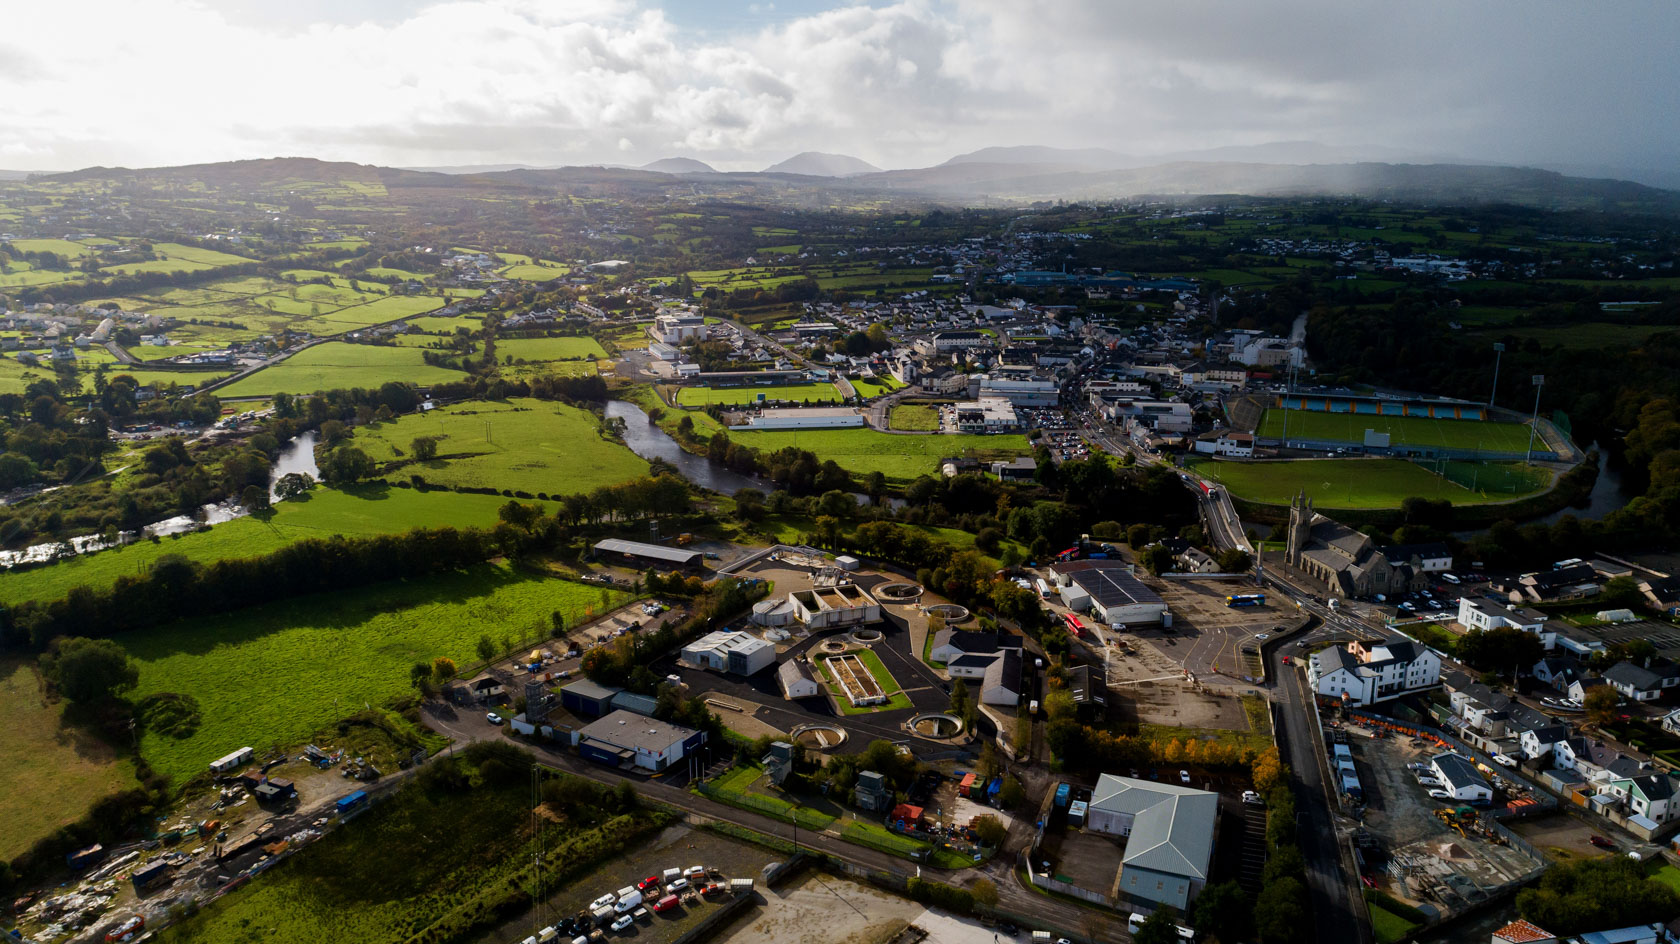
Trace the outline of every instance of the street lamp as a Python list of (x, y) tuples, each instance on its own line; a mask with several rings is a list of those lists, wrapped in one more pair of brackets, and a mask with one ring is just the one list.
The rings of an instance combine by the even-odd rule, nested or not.
[(1535, 403), (1533, 414), (1531, 418), (1530, 429), (1527, 452), (1525, 456), (1525, 465), (1531, 465), (1533, 441), (1536, 429), (1539, 403), (1544, 380), (1544, 375), (1532, 375), (1532, 381), (1536, 388)]
[(1505, 345), (1501, 342), (1494, 342), (1493, 347), (1496, 354), (1496, 360), (1494, 369), (1492, 390), (1490, 391), (1489, 408), (1493, 407), (1495, 403), (1500, 362), (1502, 355), (1505, 350)]

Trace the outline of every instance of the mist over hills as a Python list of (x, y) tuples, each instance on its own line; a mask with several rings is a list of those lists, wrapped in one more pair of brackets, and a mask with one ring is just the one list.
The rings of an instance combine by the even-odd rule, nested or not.
[(823, 177), (847, 177), (881, 172), (881, 169), (858, 158), (845, 155), (806, 151), (766, 168), (762, 173), (771, 174), (794, 174)]

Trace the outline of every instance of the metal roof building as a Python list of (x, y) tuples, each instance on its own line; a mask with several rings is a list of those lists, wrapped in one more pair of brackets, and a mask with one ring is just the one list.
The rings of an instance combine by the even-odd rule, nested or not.
[(1112, 627), (1134, 624), (1160, 623), (1166, 606), (1162, 598), (1130, 573), (1129, 566), (1118, 561), (1086, 560), (1058, 564), (1054, 567), (1064, 604), (1072, 609), (1089, 609), (1097, 618)]
[(1170, 784), (1102, 774), (1087, 809), (1086, 829), (1128, 837), (1119, 876), (1119, 892), (1132, 901), (1171, 905), (1182, 910), (1207, 883), (1218, 813), (1218, 794)]
[(703, 552), (619, 539), (605, 539), (593, 546), (597, 555), (633, 566), (696, 570), (700, 568), (704, 559)]
[(706, 742), (706, 733), (620, 710), (615, 711), (581, 729), (578, 733), (580, 755), (595, 762), (615, 766), (630, 764), (644, 769), (660, 771)]

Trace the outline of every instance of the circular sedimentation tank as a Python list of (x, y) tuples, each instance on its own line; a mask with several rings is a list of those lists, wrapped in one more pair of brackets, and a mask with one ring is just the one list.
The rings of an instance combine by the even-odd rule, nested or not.
[(882, 633), (878, 630), (866, 629), (859, 629), (850, 634), (851, 641), (860, 645), (867, 646), (872, 646), (879, 642), (884, 638)]
[(832, 654), (837, 654), (845, 652), (848, 648), (848, 643), (844, 638), (827, 639), (820, 643), (818, 647), (822, 652)]
[(917, 584), (905, 582), (895, 582), (882, 585), (873, 591), (877, 599), (883, 599), (898, 602), (913, 600), (919, 598), (923, 589)]
[(962, 720), (954, 715), (946, 713), (928, 713), (912, 717), (907, 724), (911, 730), (924, 737), (944, 739), (954, 738), (962, 734), (964, 726)]
[(923, 609), (928, 616), (938, 615), (948, 624), (960, 623), (970, 617), (970, 611), (963, 606), (947, 603), (929, 605)]
[(810, 750), (815, 750), (824, 752), (832, 750), (844, 744), (848, 736), (845, 730), (835, 725), (819, 724), (808, 724), (795, 727), (790, 733), (790, 737)]

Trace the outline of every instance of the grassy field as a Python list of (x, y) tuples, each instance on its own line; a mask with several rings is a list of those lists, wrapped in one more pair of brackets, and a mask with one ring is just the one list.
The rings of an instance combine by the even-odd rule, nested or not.
[(335, 534), (358, 536), (402, 532), (417, 527), (491, 527), (497, 522), (497, 510), (509, 500), (500, 496), (394, 488), (366, 484), (342, 491), (318, 486), (307, 499), (277, 502), (269, 521), (246, 517), (214, 526), (208, 531), (189, 533), (82, 556), (34, 569), (0, 572), (0, 604), (9, 605), (32, 599), (60, 599), (74, 586), (108, 587), (118, 576), (140, 574), (162, 555), (179, 554), (204, 563), (222, 559), (260, 556), (301, 539), (330, 537)]
[(529, 399), (517, 399), (504, 402), (486, 401), (465, 402), (425, 413), (407, 415), (393, 422), (358, 429), (354, 442), (377, 461), (388, 462), (408, 457), (415, 437), (439, 436), (438, 459), (403, 466), (398, 475), (421, 474), (430, 482), (453, 485), (484, 486), (537, 493), (572, 494), (646, 475), (649, 464), (621, 444), (601, 437), (594, 413), (562, 404)]
[[(534, 263), (524, 262), (511, 265), (499, 270), (499, 274), (509, 279), (540, 282), (557, 279), (570, 273), (570, 267), (554, 263)], [(505, 260), (510, 254), (501, 254)]]
[(971, 435), (901, 436), (865, 428), (823, 430), (730, 432), (731, 440), (768, 451), (792, 445), (813, 452), (822, 460), (831, 459), (857, 475), (880, 471), (889, 479), (910, 480), (922, 474), (938, 474), (940, 460), (972, 453), (980, 458), (1005, 458), (1030, 454), (1030, 448), (1025, 437), (1020, 435)]
[[(1320, 508), (1374, 509), (1398, 507), (1406, 497), (1445, 499), (1455, 504), (1473, 504), (1506, 500), (1539, 490), (1531, 487), (1519, 492), (1472, 491), (1436, 474), (1420, 465), (1401, 459), (1320, 459), (1256, 462), (1232, 462), (1187, 457), (1186, 466), (1225, 485), (1238, 498), (1270, 504), (1286, 504), (1302, 490)], [(1490, 477), (1503, 479), (1507, 483), (1517, 480), (1509, 473), (1490, 473)]]
[(885, 376), (872, 379), (858, 379), (850, 381), (853, 387), (862, 398), (869, 399), (889, 393), (904, 388), (904, 384), (889, 376)]
[(212, 250), (172, 243), (161, 242), (153, 244), (153, 252), (157, 260), (121, 264), (103, 267), (100, 272), (110, 274), (136, 274), (146, 272), (200, 271), (230, 265), (252, 262), (250, 258)]
[(8, 722), (0, 731), (0, 763), (6, 771), (6, 788), (0, 791), (0, 862), (11, 859), (60, 827), (81, 818), (95, 801), (109, 794), (136, 785), (132, 761), (118, 757), (109, 747), (91, 736), (61, 725), (62, 705), (46, 703), (34, 665), (22, 659), (0, 659), (0, 708)]
[(626, 601), (627, 594), (585, 584), (523, 576), (504, 566), (484, 565), (419, 581), (393, 581), (360, 590), (311, 596), (214, 617), (191, 620), (120, 638), (141, 666), (137, 698), (165, 692), (187, 694), (198, 701), (202, 723), (184, 739), (148, 730), (141, 738), (141, 753), (156, 769), (180, 782), (204, 772), (209, 761), (243, 745), (259, 750), (292, 745), (341, 717), (409, 690), (408, 667), (444, 655), (464, 668), (476, 662), (475, 643), (481, 635), (520, 642), (546, 635), (550, 612), (559, 610), (575, 623), (591, 607), (599, 611)]
[(505, 339), (496, 341), (496, 352), (499, 358), (513, 357), (517, 360), (534, 361), (555, 361), (605, 358), (607, 354), (593, 337), (550, 337)]
[(303, 394), (339, 388), (375, 388), (387, 381), (408, 381), (422, 386), (462, 379), (465, 375), (457, 371), (425, 364), (420, 349), (328, 342), (304, 350), (282, 362), (217, 391), (218, 396), (225, 398), (268, 396), (281, 392)]
[[(1434, 419), (1421, 417), (1388, 417), (1358, 414), (1338, 414), (1291, 410), (1286, 412), (1290, 439), (1310, 439), (1362, 443), (1365, 429), (1389, 433), (1394, 447), (1403, 445), (1503, 452), (1524, 452), (1530, 434), (1526, 424), (1488, 421)], [(1281, 438), (1285, 423), (1285, 411), (1268, 409), (1261, 420), (1259, 435), (1269, 438)]]
[(722, 388), (698, 387), (682, 387), (678, 395), (677, 402), (679, 406), (702, 406), (714, 404), (736, 405), (756, 402), (761, 394), (769, 401), (808, 402), (840, 402), (841, 396), (837, 388), (831, 383), (808, 383), (795, 385), (762, 385)]
[(940, 427), (939, 407), (932, 405), (909, 403), (899, 403), (892, 407), (888, 416), (888, 424), (892, 429), (912, 431), (937, 431)]
[(1584, 322), (1564, 325), (1544, 325), (1495, 328), (1480, 333), (1492, 339), (1500, 339), (1510, 336), (1525, 340), (1534, 340), (1546, 347), (1560, 347), (1566, 350), (1588, 350), (1610, 348), (1636, 347), (1656, 336), (1680, 331), (1675, 325), (1621, 324), (1602, 322)]
[(1372, 929), (1377, 941), (1384, 944), (1401, 940), (1418, 928), (1418, 925), (1373, 903), (1368, 907), (1372, 920)]
[(732, 768), (698, 788), (699, 792), (735, 806), (755, 811), (791, 823), (796, 819), (800, 828), (816, 831), (821, 831), (837, 820), (835, 815), (807, 806), (795, 807), (793, 803), (781, 797), (756, 791), (752, 787), (766, 776), (762, 766), (742, 765)]

